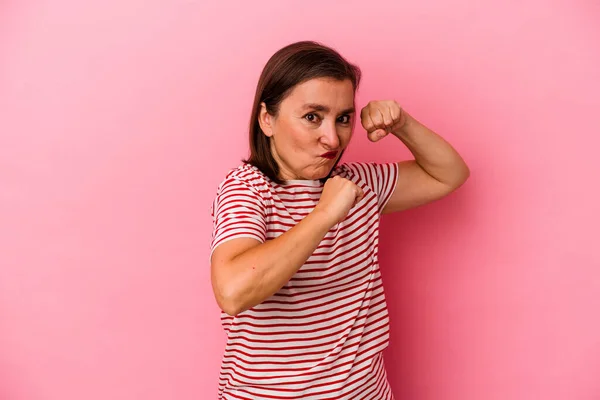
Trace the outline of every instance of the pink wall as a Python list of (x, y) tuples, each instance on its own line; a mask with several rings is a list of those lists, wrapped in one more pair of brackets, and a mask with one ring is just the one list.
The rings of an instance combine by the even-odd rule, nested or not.
[[(390, 378), (398, 399), (429, 400), (590, 400), (600, 398), (600, 256), (598, 251), (600, 146), (600, 8), (595, 1), (513, 1), (478, 4), (469, 0), (335, 2), (307, 1), (290, 7), (287, 2), (241, 2), (230, 12), (215, 1), (15, 1), (0, 4), (0, 400), (213, 399), (224, 338), (209, 283), (208, 247), (211, 231), (209, 209), (217, 183), (246, 153), (246, 127), (254, 86), (261, 67), (272, 52), (291, 41), (309, 38), (332, 44), (363, 68), (365, 77), (358, 100), (360, 105), (373, 98), (393, 98), (456, 145), (472, 167), (472, 178), (458, 193), (436, 204), (385, 219), (381, 258), (392, 318), (392, 345), (387, 353)], [(347, 159), (390, 161), (407, 153), (396, 141), (371, 145), (359, 129)]]

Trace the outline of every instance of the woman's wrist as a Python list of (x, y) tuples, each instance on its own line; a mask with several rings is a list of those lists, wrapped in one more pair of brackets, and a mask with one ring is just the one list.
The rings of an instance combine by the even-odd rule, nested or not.
[(409, 114), (403, 110), (404, 117), (402, 125), (398, 127), (393, 129), (391, 133), (398, 138), (404, 141), (404, 140), (409, 139), (416, 134), (418, 134), (418, 126), (421, 124)]

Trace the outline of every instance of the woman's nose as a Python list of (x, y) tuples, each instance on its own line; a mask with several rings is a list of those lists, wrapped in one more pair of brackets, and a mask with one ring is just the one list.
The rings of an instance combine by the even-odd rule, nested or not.
[(325, 145), (330, 149), (334, 150), (338, 148), (340, 144), (339, 138), (336, 126), (334, 122), (333, 124), (322, 124), (322, 134), (320, 140)]

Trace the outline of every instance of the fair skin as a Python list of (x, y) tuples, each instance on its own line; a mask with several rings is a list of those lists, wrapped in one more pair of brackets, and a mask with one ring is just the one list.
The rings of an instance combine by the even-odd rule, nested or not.
[[(331, 170), (341, 153), (348, 145), (352, 136), (355, 116), (354, 105), (354, 90), (350, 81), (339, 81), (331, 79), (314, 79), (297, 86), (289, 96), (281, 103), (278, 115), (271, 117), (263, 106), (260, 116), (261, 129), (271, 140), (271, 151), (280, 168), (280, 175), (284, 180), (317, 179), (325, 177)], [(331, 159), (320, 157), (323, 153), (337, 151), (337, 156)]]
[[(211, 265), (211, 278), (216, 299), (222, 310), (233, 316), (259, 304), (282, 288), (313, 253), (329, 229), (344, 219), (354, 205), (362, 199), (362, 190), (350, 180), (336, 176), (326, 182), (319, 202), (312, 212), (295, 226), (275, 239), (262, 243), (252, 239), (242, 238), (223, 243), (214, 250)], [(258, 119), (264, 133), (271, 138), (271, 151), (280, 168), (281, 178), (285, 180), (320, 179), (327, 176), (352, 137), (355, 118), (353, 86), (349, 80), (342, 81), (320, 77), (297, 85), (281, 103), (277, 115), (270, 115), (264, 106)], [(414, 156), (414, 160), (400, 161), (397, 186), (382, 213), (388, 213), (404, 210), (437, 200), (451, 193), (464, 183), (469, 175), (469, 169), (455, 149), (441, 137), (420, 123), (402, 109), (396, 101), (371, 101), (362, 109), (360, 115), (361, 123), (371, 141), (377, 142), (389, 136), (395, 137), (403, 142)]]

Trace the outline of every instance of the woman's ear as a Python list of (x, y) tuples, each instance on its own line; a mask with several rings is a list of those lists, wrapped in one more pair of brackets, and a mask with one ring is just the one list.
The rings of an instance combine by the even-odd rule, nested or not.
[(271, 137), (273, 134), (272, 124), (273, 120), (273, 116), (270, 115), (267, 110), (266, 103), (262, 102), (258, 117), (259, 124), (262, 131), (267, 137)]

